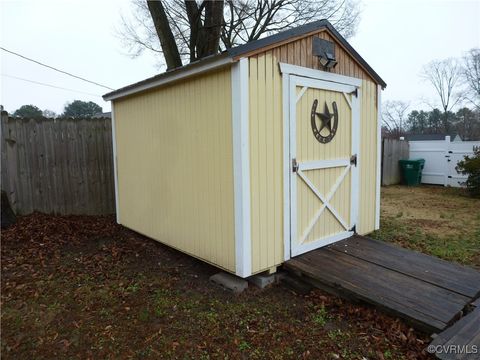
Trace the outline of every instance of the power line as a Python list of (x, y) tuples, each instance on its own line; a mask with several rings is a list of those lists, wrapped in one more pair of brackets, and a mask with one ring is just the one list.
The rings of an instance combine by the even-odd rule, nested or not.
[(54, 88), (68, 91), (80, 93), (98, 97), (102, 98), (101, 97), (101, 96), (97, 94), (94, 94), (77, 90), (66, 88), (61, 87), (49, 84), (36, 81), (22, 78), (5, 74), (1, 74), (2, 76), (10, 78), (24, 81), (40, 85)]
[(18, 53), (12, 51), (2, 47), (0, 47), (1, 50), (22, 58), (53, 70), (67, 75), (81, 80), (110, 90), (114, 90), (115, 89), (109, 87), (90, 80), (84, 78), (70, 73), (56, 68), (27, 57)]

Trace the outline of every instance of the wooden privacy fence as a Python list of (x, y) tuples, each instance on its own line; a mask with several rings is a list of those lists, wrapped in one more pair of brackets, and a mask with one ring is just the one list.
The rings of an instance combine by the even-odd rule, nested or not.
[(382, 185), (386, 186), (401, 183), (401, 174), (399, 164), (399, 159), (409, 159), (409, 144), (406, 140), (388, 139), (383, 139), (382, 144)]
[(36, 211), (59, 214), (86, 214), (91, 215), (110, 214), (115, 212), (113, 164), (111, 126), (111, 118), (93, 119), (25, 119), (9, 117), (6, 112), (2, 112), (1, 123), (1, 170), (2, 190), (6, 191), (13, 209), (18, 214), (26, 214)]

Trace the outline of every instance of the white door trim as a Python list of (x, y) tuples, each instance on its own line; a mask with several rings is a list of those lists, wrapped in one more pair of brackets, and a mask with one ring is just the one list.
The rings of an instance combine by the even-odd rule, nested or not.
[(283, 74), (296, 75), (304, 77), (333, 82), (361, 87), (362, 81), (361, 79), (356, 78), (323, 71), (290, 64), (280, 62), (279, 64), (281, 73)]
[(321, 160), (302, 162), (304, 163), (299, 164), (299, 170), (308, 170), (315, 169), (319, 167), (325, 168), (342, 167), (348, 166), (350, 163), (350, 159), (348, 158), (344, 158), (346, 159), (325, 160)]
[(290, 86), (290, 77), (288, 73), (284, 73), (282, 76), (282, 100), (283, 122), (283, 195), (284, 205), (283, 214), (284, 226), (283, 230), (284, 240), (284, 260), (287, 261), (290, 259), (291, 250), (290, 235), (290, 229), (291, 225), (290, 220), (290, 173), (291, 169), (290, 150), (290, 104), (289, 100)]
[[(357, 89), (357, 87), (352, 85), (336, 83), (334, 82), (308, 78), (296, 76), (294, 75), (290, 75), (290, 84), (295, 83), (297, 87), (299, 85), (307, 88), (312, 87), (317, 88), (349, 94)], [(302, 97), (300, 96), (292, 98), (299, 100)], [(302, 88), (301, 96), (304, 92)]]
[[(348, 237), (355, 233), (351, 229), (358, 223), (358, 192), (359, 188), (358, 167), (360, 161), (359, 146), (360, 115), (361, 79), (354, 78), (301, 67), (289, 64), (279, 63), (282, 74), (283, 98), (283, 113), (284, 147), (283, 153), (284, 165), (284, 261), (288, 261), (291, 257)], [(350, 229), (325, 239), (302, 245), (301, 250), (292, 248), (292, 240), (297, 238), (296, 232), (297, 227), (296, 218), (291, 216), (291, 211), (296, 208), (296, 199), (291, 195), (296, 193), (296, 181), (297, 174), (292, 171), (292, 159), (296, 157), (296, 129), (292, 124), (296, 117), (296, 104), (305, 92), (305, 86), (319, 88), (343, 93), (352, 111), (352, 135), (358, 134), (352, 137), (352, 153), (357, 154), (357, 166), (351, 166), (351, 181), (352, 185), (351, 196), (351, 217)], [(349, 159), (336, 159), (325, 165), (332, 167), (351, 165)], [(314, 162), (308, 162), (300, 165), (299, 170), (306, 170), (310, 167), (315, 166)], [(358, 96), (352, 96), (349, 103), (347, 95), (356, 90)], [(304, 86), (300, 93), (296, 94), (296, 86)], [(323, 204), (326, 208), (329, 201), (324, 198), (327, 202)]]

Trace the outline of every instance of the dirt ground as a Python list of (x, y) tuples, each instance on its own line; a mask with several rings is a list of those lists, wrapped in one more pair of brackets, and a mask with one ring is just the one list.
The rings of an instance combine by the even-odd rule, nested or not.
[(439, 186), (423, 186), (416, 187), (396, 186), (383, 187), (381, 194), (381, 230), (375, 233), (374, 237), (388, 241), (392, 241), (409, 248), (475, 267), (480, 269), (480, 200), (469, 197), (462, 189), (451, 188)]
[(431, 358), (423, 350), (429, 341), (428, 337), (413, 330), (409, 326), (370, 307), (352, 304), (316, 290), (303, 296), (282, 285), (276, 285), (264, 290), (258, 290), (252, 286), (244, 293), (236, 296), (209, 283), (208, 278), (218, 270), (206, 264), (168, 248), (115, 224), (113, 217), (62, 217), (34, 214), (19, 218), (18, 223), (2, 233), (1, 258), (2, 273), (1, 284), (1, 355), (3, 359), (80, 359), (164, 358), (279, 359), (300, 358), (323, 359), (422, 359)]

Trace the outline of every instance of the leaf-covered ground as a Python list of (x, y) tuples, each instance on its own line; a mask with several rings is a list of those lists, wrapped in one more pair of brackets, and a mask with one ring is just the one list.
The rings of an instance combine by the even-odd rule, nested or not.
[(352, 304), (318, 291), (302, 296), (279, 284), (262, 291), (251, 287), (242, 294), (235, 296), (209, 283), (208, 277), (219, 270), (117, 225), (112, 217), (61, 217), (35, 214), (19, 218), (18, 223), (2, 233), (1, 258), (2, 273), (1, 284), (1, 355), (3, 359), (67, 359), (150, 358), (208, 359), (269, 358), (354, 359), (415, 359), (430, 358), (422, 351), (430, 338), (416, 332), (397, 319), (385, 315), (373, 308)]

